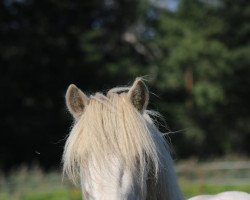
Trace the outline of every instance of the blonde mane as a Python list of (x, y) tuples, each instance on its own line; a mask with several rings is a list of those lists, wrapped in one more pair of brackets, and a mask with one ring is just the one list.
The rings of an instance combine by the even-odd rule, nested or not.
[(130, 88), (115, 88), (110, 90), (106, 96), (100, 93), (97, 93), (89, 98), (88, 106), (84, 109), (84, 113), (76, 120), (70, 133), (65, 146), (63, 157), (63, 170), (76, 184), (80, 177), (81, 168), (88, 166), (88, 164), (92, 159), (96, 163), (96, 167), (106, 165), (111, 154), (120, 159), (127, 170), (131, 171), (138, 185), (145, 185), (140, 192), (141, 197), (147, 196), (147, 199), (183, 199), (177, 185), (168, 143), (164, 139), (163, 134), (158, 130), (150, 116), (155, 113), (145, 110), (141, 113), (132, 105), (126, 91)]

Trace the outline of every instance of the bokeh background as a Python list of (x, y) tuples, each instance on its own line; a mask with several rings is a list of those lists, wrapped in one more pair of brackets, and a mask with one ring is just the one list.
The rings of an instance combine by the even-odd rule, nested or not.
[[(250, 48), (249, 40), (250, 32), (250, 4), (248, 0), (93, 0), (0, 0), (0, 114), (0, 166), (2, 173), (0, 180), (0, 187), (5, 188), (4, 193), (0, 198), (15, 199), (11, 194), (17, 190), (15, 177), (19, 177), (20, 186), (33, 172), (39, 177), (48, 177), (61, 167), (61, 157), (65, 140), (73, 120), (65, 108), (64, 95), (68, 85), (73, 82), (88, 94), (98, 91), (105, 92), (111, 87), (131, 84), (138, 75), (146, 78), (151, 92), (151, 101), (149, 108), (159, 111), (166, 118), (176, 161), (193, 158), (199, 161), (206, 161), (216, 158), (224, 159), (228, 157), (249, 160), (250, 150)], [(16, 195), (16, 199), (30, 199), (23, 192)], [(64, 194), (57, 199), (75, 199)], [(78, 191), (73, 191), (73, 196), (79, 199)], [(35, 199), (50, 199), (43, 196)], [(43, 182), (38, 177), (37, 184)], [(13, 185), (14, 189), (9, 189), (8, 185)]]

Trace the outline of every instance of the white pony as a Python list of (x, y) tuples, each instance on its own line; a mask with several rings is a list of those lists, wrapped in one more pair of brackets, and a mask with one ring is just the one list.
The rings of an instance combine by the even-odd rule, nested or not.
[(226, 191), (228, 192), (224, 192), (214, 195), (201, 195), (194, 197), (193, 197), (188, 200), (250, 200), (250, 195), (248, 193), (236, 191)]
[[(168, 143), (164, 139), (163, 134), (158, 130), (150, 116), (158, 115), (154, 112), (146, 110), (149, 98), (149, 93), (147, 87), (141, 79), (138, 77), (130, 88), (126, 87), (114, 88), (108, 91), (106, 96), (100, 93), (88, 97), (79, 89), (74, 85), (70, 85), (66, 94), (66, 102), (68, 109), (73, 116), (75, 122), (70, 134), (65, 145), (63, 157), (63, 170), (75, 184), (80, 180), (84, 200), (180, 200), (184, 199), (177, 183), (172, 160)], [(250, 195), (242, 192), (242, 200), (250, 200)], [(209, 199), (211, 197), (196, 197), (191, 200)], [(224, 199), (219, 197), (214, 199)]]

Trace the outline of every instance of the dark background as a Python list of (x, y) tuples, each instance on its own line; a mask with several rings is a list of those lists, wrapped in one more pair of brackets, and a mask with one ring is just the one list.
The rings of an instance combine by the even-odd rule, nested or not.
[(197, 157), (203, 159), (235, 154), (242, 156), (250, 156), (250, 64), (250, 48), (249, 44), (250, 26), (250, 5), (248, 0), (216, 0), (208, 1), (200, 0), (158, 1), (136, 0), (93, 0), (89, 1), (77, 0), (1, 0), (0, 5), (0, 105), (0, 167), (7, 170), (22, 163), (37, 163), (46, 168), (61, 166), (61, 156), (66, 136), (69, 132), (72, 120), (64, 105), (64, 95), (68, 85), (73, 82), (89, 94), (96, 91), (105, 91), (111, 87), (130, 84), (137, 76), (147, 75), (149, 88), (152, 92), (150, 108), (161, 112), (165, 117), (172, 134), (170, 134), (177, 158)]

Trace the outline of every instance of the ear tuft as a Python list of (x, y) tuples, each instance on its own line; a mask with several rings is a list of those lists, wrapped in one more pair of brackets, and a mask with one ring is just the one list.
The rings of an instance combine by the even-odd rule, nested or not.
[(89, 101), (88, 97), (78, 88), (73, 84), (71, 84), (68, 88), (66, 94), (66, 104), (68, 109), (75, 119), (78, 119), (82, 114)]
[(138, 111), (142, 113), (146, 108), (148, 104), (149, 98), (149, 93), (147, 87), (144, 82), (143, 82), (141, 78), (137, 78), (134, 82), (128, 93), (128, 95), (130, 99), (131, 102)]

